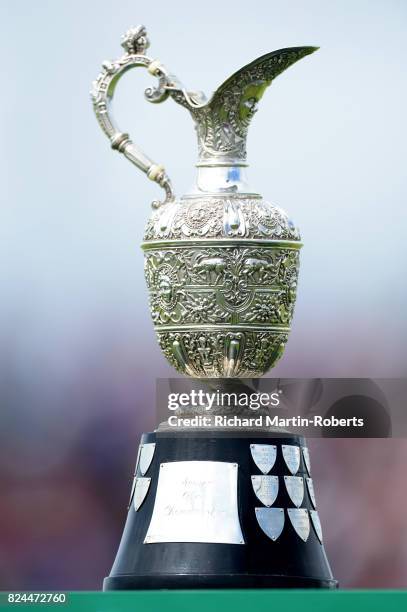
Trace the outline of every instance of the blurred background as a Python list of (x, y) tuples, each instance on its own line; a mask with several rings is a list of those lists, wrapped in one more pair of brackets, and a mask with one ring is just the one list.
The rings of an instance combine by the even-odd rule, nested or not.
[[(0, 301), (1, 350), (0, 479), (0, 589), (99, 589), (112, 564), (122, 530), (140, 433), (155, 428), (155, 378), (174, 375), (159, 351), (149, 316), (140, 244), (151, 201), (162, 192), (119, 155), (112, 152), (93, 115), (88, 92), (103, 60), (121, 55), (120, 36), (131, 25), (144, 22), (151, 38), (150, 56), (158, 58), (191, 89), (212, 90), (234, 71), (264, 52), (287, 46), (319, 45), (322, 49), (281, 75), (264, 96), (248, 137), (251, 186), (290, 213), (302, 230), (304, 243), (298, 300), (292, 333), (284, 356), (272, 375), (284, 377), (393, 377), (406, 375), (406, 217), (407, 89), (405, 63), (407, 4), (402, 0), (295, 1), (257, 0), (255, 4), (217, 0), (133, 3), (129, 0), (6, 1), (0, 7), (2, 70), (0, 165), (1, 182)], [(407, 440), (328, 440), (310, 440), (311, 458), (327, 552), (336, 578), (343, 587), (407, 587), (407, 487), (406, 482)], [(193, 184), (196, 154), (195, 135), (189, 114), (171, 101), (157, 107), (144, 101), (142, 92), (152, 79), (142, 71), (132, 71), (120, 85), (115, 106), (117, 121), (154, 160), (164, 163), (179, 195)]]

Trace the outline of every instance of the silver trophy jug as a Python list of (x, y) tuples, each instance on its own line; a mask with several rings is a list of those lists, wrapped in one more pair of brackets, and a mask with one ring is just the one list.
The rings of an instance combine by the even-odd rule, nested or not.
[[(229, 389), (238, 388), (241, 379), (258, 378), (267, 372), (282, 355), (288, 337), (296, 296), (301, 243), (299, 231), (287, 215), (249, 187), (246, 176), (246, 140), (248, 128), (266, 89), (280, 73), (318, 48), (314, 47), (294, 47), (271, 52), (251, 62), (227, 79), (208, 100), (201, 92), (190, 92), (158, 61), (145, 54), (150, 44), (144, 26), (132, 27), (123, 37), (124, 54), (117, 60), (104, 62), (91, 94), (97, 119), (112, 146), (166, 191), (163, 201), (155, 201), (142, 243), (151, 314), (160, 347), (170, 364), (180, 373)], [(170, 431), (162, 425), (155, 432), (144, 434), (139, 448), (127, 520), (118, 554), (109, 577), (105, 579), (104, 589), (171, 588), (336, 587), (325, 553), (305, 439), (287, 432), (201, 429)], [(148, 102), (158, 103), (170, 98), (188, 110), (195, 124), (199, 153), (195, 188), (178, 199), (163, 166), (149, 159), (115, 123), (109, 106), (120, 78), (133, 67), (144, 67), (158, 82), (144, 92)], [(184, 414), (194, 414), (187, 407)]]

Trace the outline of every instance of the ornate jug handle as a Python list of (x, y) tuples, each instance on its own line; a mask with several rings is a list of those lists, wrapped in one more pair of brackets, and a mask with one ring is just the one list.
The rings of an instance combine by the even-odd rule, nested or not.
[(136, 67), (145, 67), (154, 76), (158, 78), (158, 86), (146, 88), (145, 96), (148, 101), (155, 103), (163, 102), (169, 95), (169, 88), (173, 89), (177, 82), (176, 78), (170, 75), (160, 62), (147, 57), (145, 53), (149, 43), (144, 25), (129, 29), (122, 38), (122, 45), (125, 50), (125, 54), (117, 60), (103, 62), (102, 71), (93, 84), (91, 95), (96, 116), (103, 131), (110, 140), (112, 148), (118, 151), (146, 174), (148, 178), (158, 183), (165, 191), (165, 198), (163, 202), (154, 201), (151, 206), (158, 207), (171, 201), (175, 198), (170, 180), (166, 174), (164, 167), (155, 163), (133, 144), (128, 134), (120, 131), (116, 125), (110, 110), (115, 89), (121, 77), (129, 70)]

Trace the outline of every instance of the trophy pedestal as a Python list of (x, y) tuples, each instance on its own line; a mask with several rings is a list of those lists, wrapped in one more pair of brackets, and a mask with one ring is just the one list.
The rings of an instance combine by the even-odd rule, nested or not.
[(335, 588), (338, 584), (333, 578), (324, 549), (304, 438), (296, 435), (261, 432), (251, 436), (237, 432), (192, 431), (187, 433), (149, 433), (142, 436), (126, 524), (116, 559), (110, 574), (104, 581), (104, 590), (230, 588)]

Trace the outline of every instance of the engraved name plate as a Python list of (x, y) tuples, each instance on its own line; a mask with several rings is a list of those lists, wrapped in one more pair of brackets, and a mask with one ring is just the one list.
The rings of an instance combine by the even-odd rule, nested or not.
[(151, 478), (141, 477), (135, 478), (134, 499), (134, 506), (136, 513), (141, 506), (146, 496), (150, 486)]
[(254, 491), (258, 499), (266, 506), (271, 506), (275, 501), (277, 497), (279, 488), (279, 483), (278, 476), (257, 475), (253, 475), (251, 478)]
[(233, 463), (210, 461), (182, 461), (161, 464), (153, 513), (144, 543), (171, 542), (195, 542), (237, 544), (244, 544), (238, 513), (237, 488), (238, 465)]
[(306, 542), (309, 536), (310, 530), (310, 524), (309, 515), (307, 509), (300, 508), (289, 508), (287, 511), (292, 525), (296, 532), (303, 541)]
[(275, 445), (263, 444), (251, 444), (250, 447), (252, 457), (256, 465), (263, 474), (268, 474), (273, 467), (275, 463), (277, 454), (277, 448)]
[(323, 538), (322, 533), (322, 529), (319, 517), (318, 512), (314, 510), (310, 510), (310, 513), (314, 529), (319, 540), (322, 545)]
[(286, 489), (291, 500), (295, 506), (300, 507), (303, 501), (304, 495), (304, 482), (302, 477), (298, 476), (284, 476), (285, 486), (286, 484)]
[(310, 477), (311, 475), (311, 467), (310, 460), (309, 449), (306, 447), (302, 447), (302, 452), (307, 471), (309, 475)]
[(279, 537), (284, 527), (285, 519), (284, 510), (281, 508), (256, 508), (255, 511), (258, 524), (267, 536), (274, 541)]
[(291, 474), (295, 475), (299, 469), (300, 463), (300, 447), (293, 445), (282, 445), (282, 451), (285, 462)]
[(307, 485), (308, 490), (311, 501), (314, 508), (315, 510), (316, 506), (316, 502), (314, 489), (313, 482), (312, 478), (310, 478), (306, 477)]
[(151, 464), (154, 455), (155, 449), (155, 443), (149, 443), (145, 444), (142, 444), (140, 449), (139, 462), (139, 468), (142, 475), (144, 476), (148, 470)]

